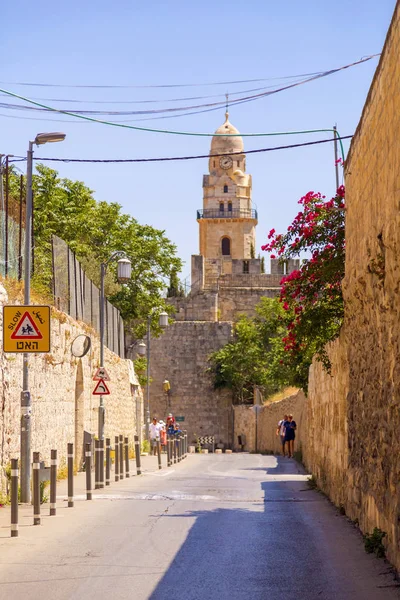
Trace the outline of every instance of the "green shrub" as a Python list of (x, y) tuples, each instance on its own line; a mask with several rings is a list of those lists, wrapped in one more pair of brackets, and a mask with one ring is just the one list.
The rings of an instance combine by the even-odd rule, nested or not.
[(373, 553), (379, 558), (385, 557), (385, 548), (382, 542), (384, 537), (388, 534), (380, 529), (375, 527), (372, 534), (368, 534), (368, 533), (363, 536), (364, 540), (364, 546), (367, 553)]

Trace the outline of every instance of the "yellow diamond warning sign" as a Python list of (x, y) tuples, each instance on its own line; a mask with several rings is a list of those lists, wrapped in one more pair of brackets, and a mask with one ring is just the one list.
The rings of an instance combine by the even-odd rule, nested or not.
[(13, 305), (3, 307), (3, 348), (4, 352), (50, 352), (50, 325), (51, 323), (49, 306), (23, 306)]

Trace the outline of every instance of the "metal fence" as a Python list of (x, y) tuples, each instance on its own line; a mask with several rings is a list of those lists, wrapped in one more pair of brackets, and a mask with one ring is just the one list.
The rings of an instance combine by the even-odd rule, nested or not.
[[(55, 306), (78, 321), (82, 321), (93, 327), (96, 331), (100, 333), (100, 291), (86, 275), (75, 255), (63, 240), (54, 235), (52, 239), (53, 274), (53, 290)], [(106, 299), (105, 304), (105, 327), (104, 342), (107, 347), (121, 358), (125, 358), (124, 325), (119, 310)]]
[[(22, 174), (19, 178), (18, 185), (10, 186), (8, 158), (7, 157), (4, 165), (0, 157), (0, 276), (22, 279), (23, 275), (23, 262), (22, 258), (24, 245), (25, 233), (25, 188)], [(32, 251), (32, 264), (34, 264), (33, 257), (33, 248)]]

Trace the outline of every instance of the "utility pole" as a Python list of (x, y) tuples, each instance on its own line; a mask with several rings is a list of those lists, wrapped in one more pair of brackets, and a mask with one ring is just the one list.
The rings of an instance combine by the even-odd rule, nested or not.
[[(23, 379), (21, 397), (21, 429), (20, 434), (21, 486), (21, 503), (30, 503), (31, 456), (31, 397), (29, 389), (29, 357), (28, 353), (23, 353)], [(24, 305), (30, 305), (31, 264), (31, 236), (32, 214), (32, 173), (33, 151), (33, 142), (30, 141), (27, 156), (27, 176), (25, 234), (24, 273)]]
[[(29, 353), (23, 353), (23, 377), (21, 397), (20, 447), (21, 475), (21, 503), (30, 503), (31, 455), (31, 397), (29, 389)], [(30, 141), (27, 153), (26, 209), (25, 236), (24, 263), (24, 303), (27, 307), (30, 303), (31, 267), (32, 213), (32, 181), (33, 159), (33, 144), (40, 145), (50, 142), (59, 142), (65, 139), (65, 133), (41, 133), (36, 136), (35, 141)]]
[(339, 187), (339, 174), (338, 153), (338, 146), (337, 139), (338, 141), (337, 125), (335, 124), (333, 128), (334, 136), (334, 147), (335, 163), (335, 167), (336, 187), (336, 191)]

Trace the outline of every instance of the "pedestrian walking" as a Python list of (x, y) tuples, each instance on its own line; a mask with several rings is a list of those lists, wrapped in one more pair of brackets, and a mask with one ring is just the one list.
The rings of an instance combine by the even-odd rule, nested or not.
[(297, 428), (297, 424), (293, 419), (293, 417), (290, 413), (286, 422), (285, 423), (285, 443), (287, 444), (288, 456), (290, 458), (292, 458), (294, 453), (294, 447), (295, 433)]
[(156, 455), (157, 451), (157, 439), (160, 435), (160, 432), (161, 426), (158, 422), (156, 417), (154, 416), (151, 424), (149, 429), (150, 435), (150, 440), (151, 450), (154, 455)]
[(162, 449), (164, 449), (166, 448), (167, 440), (167, 436), (166, 425), (163, 420), (161, 420), (159, 421), (160, 429), (160, 440)]
[(282, 448), (282, 453), (284, 457), (286, 456), (285, 447), (286, 442), (285, 441), (285, 424), (288, 420), (288, 416), (289, 415), (285, 414), (283, 419), (278, 422), (278, 427), (276, 431), (276, 435), (280, 437), (281, 444)]

